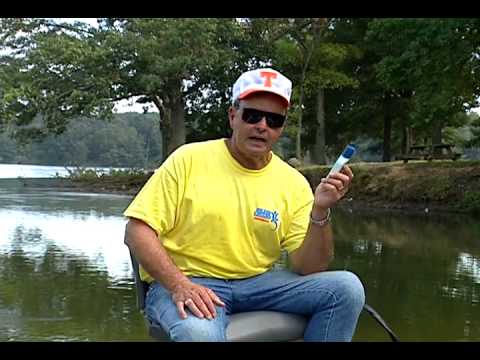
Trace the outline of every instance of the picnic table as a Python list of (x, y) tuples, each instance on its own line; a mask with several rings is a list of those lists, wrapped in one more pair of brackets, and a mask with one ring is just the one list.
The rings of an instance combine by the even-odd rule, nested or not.
[(431, 161), (435, 159), (447, 159), (456, 160), (461, 157), (462, 154), (455, 151), (454, 149), (455, 145), (442, 143), (443, 144), (423, 145), (416, 145), (410, 146), (408, 154), (402, 154), (395, 157), (399, 160), (403, 160), (404, 163), (406, 163), (410, 160), (427, 160)]

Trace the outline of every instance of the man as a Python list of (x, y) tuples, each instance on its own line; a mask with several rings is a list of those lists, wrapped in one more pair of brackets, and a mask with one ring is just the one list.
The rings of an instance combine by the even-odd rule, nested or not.
[[(347, 192), (353, 176), (348, 166), (320, 182), (313, 195), (306, 178), (271, 152), (272, 146), (279, 138), (283, 131), (291, 93), (291, 81), (274, 69), (258, 69), (242, 74), (233, 86), (233, 104), (228, 113), (232, 134), (230, 138), (184, 145), (171, 154), (149, 180), (124, 213), (130, 219), (127, 225), (128, 244), (141, 265), (141, 278), (151, 283), (146, 300), (146, 313), (151, 321), (164, 329), (173, 341), (224, 341), (229, 314), (243, 311), (268, 310), (301, 314), (310, 317), (304, 336), (305, 341), (350, 341), (353, 336), (359, 315), (364, 305), (364, 289), (359, 279), (348, 271), (326, 271), (333, 256), (334, 249), (330, 219), (330, 208)], [(273, 270), (273, 264), (279, 259), (282, 249), (288, 253), (289, 269)]]

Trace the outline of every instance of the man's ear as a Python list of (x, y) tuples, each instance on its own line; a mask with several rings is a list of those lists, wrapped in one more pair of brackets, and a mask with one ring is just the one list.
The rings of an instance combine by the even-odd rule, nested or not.
[(233, 129), (233, 124), (234, 118), (238, 109), (237, 110), (234, 106), (230, 106), (229, 110), (228, 111), (228, 115), (230, 127)]

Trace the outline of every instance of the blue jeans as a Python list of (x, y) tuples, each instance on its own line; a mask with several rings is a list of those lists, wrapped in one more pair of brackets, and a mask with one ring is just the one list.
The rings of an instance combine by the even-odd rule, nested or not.
[(350, 341), (353, 336), (359, 316), (363, 308), (365, 297), (363, 285), (356, 275), (347, 271), (329, 271), (302, 276), (287, 270), (273, 270), (250, 278), (238, 280), (227, 280), (199, 277), (190, 277), (192, 281), (212, 289), (225, 303), (225, 307), (216, 306), (217, 316), (211, 320), (197, 318), (187, 310), (188, 318), (181, 319), (168, 291), (157, 282), (152, 283), (147, 294), (145, 312), (152, 323), (163, 328), (173, 341), (226, 341), (226, 330), (229, 315), (233, 313), (260, 310), (268, 310), (298, 314), (308, 317), (309, 321), (304, 336), (304, 341)]

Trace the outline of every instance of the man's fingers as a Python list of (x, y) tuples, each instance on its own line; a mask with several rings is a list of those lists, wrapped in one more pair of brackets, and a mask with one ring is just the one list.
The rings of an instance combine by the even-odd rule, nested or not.
[(347, 182), (349, 182), (351, 178), (345, 173), (343, 172), (337, 172), (332, 174), (325, 179), (329, 180), (332, 179), (340, 181), (344, 183)]
[(197, 317), (211, 319), (215, 318), (217, 314), (216, 309), (216, 305), (225, 306), (225, 305), (215, 293), (210, 289), (193, 283), (191, 287), (184, 289), (180, 289), (173, 295), (173, 299), (176, 304), (179, 314), (182, 319), (186, 319), (188, 310)]
[(182, 319), (186, 319), (187, 318), (187, 314), (184, 308), (184, 303), (183, 301), (179, 301), (175, 304), (177, 305), (177, 309), (179, 314)]
[(339, 178), (347, 180), (351, 180), (353, 177), (354, 176), (352, 171), (348, 165), (344, 165), (340, 171), (336, 172), (333, 173), (327, 176), (326, 179), (335, 178)]
[(334, 173), (326, 178), (322, 179), (323, 184), (324, 183), (328, 183), (336, 187), (336, 188), (339, 192), (344, 191), (348, 187), (351, 182), (353, 177), (353, 173), (349, 167), (345, 165), (342, 169), (342, 170), (343, 171)]
[(225, 303), (217, 296), (213, 290), (207, 288), (207, 292), (210, 297), (214, 303), (223, 307), (224, 305), (225, 307)]
[(326, 190), (336, 191), (337, 190), (335, 186), (327, 182), (324, 182), (323, 186), (327, 189)]
[(204, 318), (205, 316), (202, 311), (200, 311), (195, 302), (191, 299), (187, 299), (185, 302), (185, 304), (190, 310), (194, 315), (200, 318)]
[(348, 165), (344, 165), (343, 169), (342, 167), (342, 172), (346, 174), (349, 178), (350, 180), (354, 177), (353, 172)]
[(209, 289), (211, 293), (210, 294), (211, 297), (216, 304), (221, 306), (225, 306), (225, 304), (213, 291)]
[(197, 309), (202, 313), (203, 317), (210, 319), (212, 318), (212, 315), (209, 309), (206, 305), (203, 299), (203, 295), (204, 296), (202, 291), (199, 291), (199, 293), (195, 293), (192, 297), (194, 303)]
[(216, 312), (215, 305), (214, 305), (209, 291), (207, 289), (205, 292), (201, 292), (200, 295), (202, 300), (206, 307), (208, 311), (208, 314), (205, 314), (208, 319), (209, 317), (210, 313), (212, 318), (216, 317)]
[(334, 187), (332, 190), (342, 191), (345, 188), (344, 183), (344, 182), (336, 178), (334, 178), (328, 177), (324, 183), (330, 185)]
[(214, 306), (209, 297), (205, 293), (205, 291), (198, 290), (198, 293), (194, 293), (192, 297), (192, 299), (198, 310), (202, 313), (205, 318), (211, 319), (214, 317), (212, 314), (210, 306), (207, 305), (208, 300), (215, 311)]

